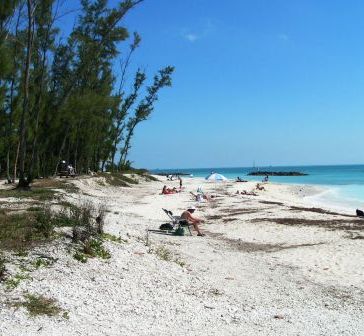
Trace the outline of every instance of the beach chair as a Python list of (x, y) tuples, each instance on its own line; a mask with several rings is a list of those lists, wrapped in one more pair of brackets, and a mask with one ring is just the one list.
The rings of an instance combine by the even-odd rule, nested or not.
[(174, 229), (183, 228), (187, 227), (190, 234), (192, 237), (192, 233), (190, 227), (191, 224), (188, 223), (188, 221), (178, 216), (173, 215), (172, 211), (162, 208), (162, 209), (171, 221), (173, 223), (171, 223)]

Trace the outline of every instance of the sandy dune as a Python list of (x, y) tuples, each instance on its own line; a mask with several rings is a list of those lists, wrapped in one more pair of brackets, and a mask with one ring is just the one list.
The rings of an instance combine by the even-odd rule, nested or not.
[[(83, 179), (74, 181), (82, 191), (81, 195), (71, 194), (67, 196), (74, 203), (89, 201), (106, 204), (109, 210), (106, 231), (119, 236), (128, 241), (122, 244), (111, 242), (104, 243), (113, 255), (108, 261), (93, 259), (84, 264), (77, 262), (68, 251), (71, 243), (65, 238), (56, 242), (49, 248), (39, 248), (34, 253), (44, 252), (58, 260), (53, 266), (33, 271), (31, 280), (24, 281), (11, 293), (1, 290), (0, 335), (321, 335), (364, 335), (364, 232), (364, 221), (351, 216), (351, 210), (338, 215), (334, 209), (317, 210), (310, 197), (319, 191), (311, 187), (267, 184), (258, 196), (244, 196), (235, 194), (237, 190), (252, 190), (254, 183), (208, 183), (196, 178), (184, 180), (185, 190), (179, 194), (164, 196), (159, 193), (166, 181), (142, 183), (132, 188), (103, 187), (93, 179)], [(197, 207), (196, 215), (207, 219), (202, 227), (207, 237), (187, 236), (179, 237), (165, 234), (149, 233), (147, 242), (147, 229), (158, 229), (167, 219), (161, 208), (167, 208), (178, 214), (192, 204)], [(30, 318), (24, 309), (14, 309), (4, 303), (25, 292), (42, 294), (57, 299), (63, 309), (69, 313), (69, 319), (44, 317)], [(188, 191), (195, 191), (200, 184), (205, 192), (218, 196), (213, 202), (196, 203)], [(161, 260), (159, 251), (168, 251), (170, 260)], [(178, 182), (169, 182), (172, 187)]]

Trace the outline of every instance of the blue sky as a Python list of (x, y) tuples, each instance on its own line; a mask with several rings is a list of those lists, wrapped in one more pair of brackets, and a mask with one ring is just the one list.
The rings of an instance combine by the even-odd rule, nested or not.
[[(143, 67), (152, 76), (157, 69), (166, 65), (174, 65), (173, 87), (163, 90), (151, 119), (140, 125), (136, 131), (130, 156), (136, 167), (161, 168), (251, 166), (254, 160), (258, 165), (342, 164), (364, 163), (364, 112), (364, 2), (357, 0), (225, 0), (146, 0), (129, 14), (124, 22), (130, 31), (138, 31), (142, 37), (142, 43), (132, 62), (132, 68)], [(67, 0), (65, 8), (75, 8), (75, 1)], [(64, 21), (70, 27), (73, 19), (70, 14)]]

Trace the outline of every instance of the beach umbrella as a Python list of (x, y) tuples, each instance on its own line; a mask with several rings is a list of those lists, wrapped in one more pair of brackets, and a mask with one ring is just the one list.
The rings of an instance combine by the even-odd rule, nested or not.
[(224, 176), (220, 174), (216, 173), (213, 173), (211, 174), (205, 178), (206, 180), (211, 181), (227, 181), (228, 179)]

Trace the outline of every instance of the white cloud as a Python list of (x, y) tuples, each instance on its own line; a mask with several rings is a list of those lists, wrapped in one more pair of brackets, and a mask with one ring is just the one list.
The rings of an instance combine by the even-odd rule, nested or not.
[(199, 36), (197, 34), (189, 33), (187, 34), (183, 34), (183, 37), (187, 40), (191, 42), (194, 42), (199, 39)]
[(183, 29), (181, 32), (181, 36), (186, 40), (192, 43), (205, 37), (215, 30), (215, 25), (212, 21), (212, 20), (208, 18), (203, 20), (200, 25), (200, 28), (194, 29), (194, 31), (191, 30), (193, 29)]
[(285, 41), (288, 41), (289, 40), (289, 36), (287, 34), (281, 33), (283, 34), (279, 34), (278, 37), (277, 35), (278, 39)]

